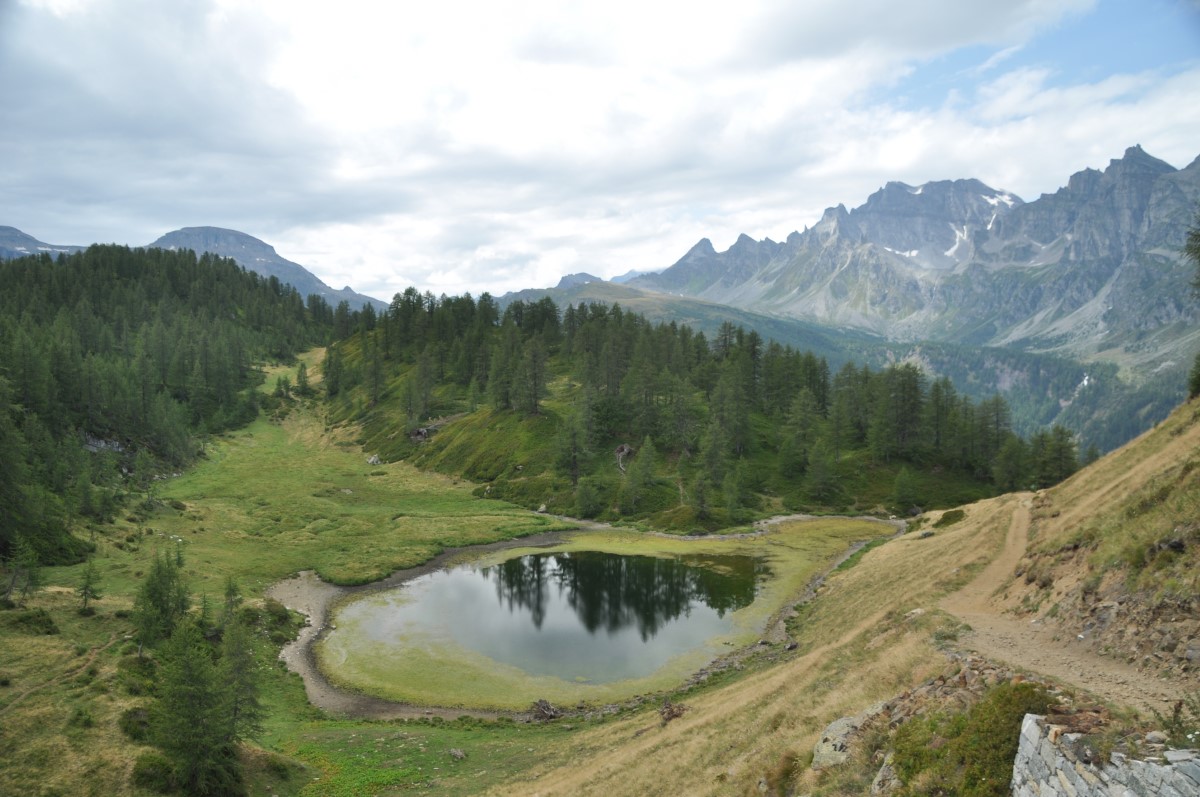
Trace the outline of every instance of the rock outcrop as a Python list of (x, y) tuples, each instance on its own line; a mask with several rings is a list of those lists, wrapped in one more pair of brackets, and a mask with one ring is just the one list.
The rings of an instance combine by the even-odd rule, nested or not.
[(1093, 762), (1076, 747), (1083, 734), (1069, 732), (1037, 715), (1026, 715), (1013, 770), (1012, 797), (1109, 797), (1129, 795), (1154, 795), (1158, 797), (1194, 797), (1200, 793), (1200, 751), (1167, 750), (1156, 760), (1140, 760), (1117, 752), (1106, 762)]

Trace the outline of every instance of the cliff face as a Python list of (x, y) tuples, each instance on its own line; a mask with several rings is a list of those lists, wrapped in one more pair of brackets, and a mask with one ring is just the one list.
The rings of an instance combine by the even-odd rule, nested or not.
[(1118, 361), (1122, 367), (1149, 374), (1166, 362), (1188, 361), (1199, 339), (1200, 312), (1190, 295), (1191, 268), (1179, 255), (1200, 198), (1200, 159), (1180, 171), (1134, 146), (1102, 171), (1090, 169), (1072, 175), (1064, 188), (1029, 203), (975, 180), (941, 181), (917, 187), (889, 182), (859, 208), (831, 207), (813, 228), (790, 235), (784, 243), (741, 238), (728, 251), (718, 253), (706, 239), (665, 272), (638, 277), (631, 283), (645, 289), (709, 299), (752, 310), (875, 332), (896, 340), (930, 340), (1027, 349)]

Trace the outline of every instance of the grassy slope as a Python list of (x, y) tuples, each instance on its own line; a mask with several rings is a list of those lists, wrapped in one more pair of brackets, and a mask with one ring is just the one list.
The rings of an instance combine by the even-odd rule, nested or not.
[[(96, 535), (102, 593), (95, 618), (78, 617), (73, 590), (83, 566), (46, 570), (47, 587), (30, 598), (29, 607), (47, 609), (61, 630), (57, 635), (32, 636), (0, 625), (0, 676), (10, 683), (0, 688), (0, 795), (136, 794), (127, 783), (132, 762), (145, 749), (129, 742), (116, 727), (121, 711), (147, 701), (122, 687), (118, 663), (133, 650), (131, 622), (114, 614), (132, 607), (132, 596), (156, 549), (175, 550), (171, 535), (182, 539), (189, 584), (198, 601), (202, 593), (217, 603), (226, 575), (233, 575), (252, 599), (268, 584), (303, 568), (343, 582), (363, 582), (425, 560), (445, 547), (508, 539), (565, 525), (500, 502), (479, 500), (470, 494), (471, 486), (401, 465), (369, 467), (356, 445), (340, 445), (309, 412), (295, 412), (278, 425), (264, 420), (211, 446), (209, 458), (187, 474), (158, 486), (159, 498), (184, 501), (184, 511), (165, 509), (141, 520), (125, 519)], [(309, 785), (304, 794), (358, 794), (377, 763), (357, 750), (365, 727), (320, 721), (306, 703), (299, 682), (273, 662), (275, 650), (264, 640), (261, 652), (271, 713), (265, 743), (307, 762), (322, 779)], [(480, 759), (459, 769), (476, 766), (499, 773), (516, 749), (539, 748), (561, 731), (504, 727), (497, 730), (413, 728), (424, 750), (409, 738), (402, 755), (400, 741), (388, 746), (392, 767), (377, 777), (408, 785), (424, 783), (454, 765), (446, 750), (459, 746)], [(301, 775), (283, 782), (261, 753), (252, 774), (255, 795), (300, 793)], [(472, 790), (461, 785), (449, 792)]]
[[(298, 683), (262, 654), (272, 715), (263, 743), (310, 766), (306, 773), (270, 764), (271, 755), (258, 753), (252, 775), (252, 794), (390, 794), (436, 783), (438, 793), (640, 794), (645, 793), (744, 794), (767, 782), (794, 780), (825, 723), (917, 684), (946, 666), (935, 640), (953, 638), (958, 623), (935, 609), (939, 597), (963, 584), (1000, 549), (1015, 497), (1005, 496), (966, 506), (966, 516), (925, 540), (909, 535), (869, 551), (858, 564), (834, 575), (792, 629), (801, 646), (791, 659), (775, 666), (751, 665), (739, 676), (721, 678), (683, 698), (690, 710), (665, 726), (651, 707), (595, 725), (512, 726), (492, 723), (369, 723), (323, 719), (307, 706)], [(280, 426), (262, 423), (217, 445), (210, 462), (163, 488), (163, 494), (186, 502), (184, 513), (155, 516), (142, 525), (183, 537), (194, 591), (216, 595), (225, 573), (236, 574), (253, 596), (268, 582), (295, 569), (315, 565), (346, 580), (362, 580), (391, 564), (425, 556), (439, 545), (519, 534), (547, 521), (512, 508), (471, 500), (466, 486), (416, 473), (401, 464), (372, 469), (353, 446), (340, 446), (304, 415), (296, 415)], [(58, 636), (33, 636), (0, 629), (1, 671), (12, 683), (0, 689), (0, 794), (131, 794), (127, 773), (140, 748), (125, 741), (114, 725), (121, 710), (140, 701), (118, 685), (117, 667), (130, 625), (112, 612), (129, 606), (133, 587), (160, 535), (137, 541), (137, 523), (126, 523), (99, 542), (105, 596), (94, 619), (72, 613), (78, 567), (50, 571), (50, 585), (29, 602), (49, 610), (63, 631)], [(1093, 521), (1113, 500), (1130, 499), (1162, 475), (1160, 465), (1178, 457), (1179, 442), (1195, 450), (1195, 405), (1183, 408), (1162, 427), (1051, 491), (1059, 524), (1043, 526), (1036, 543)], [(865, 789), (852, 775), (803, 773), (794, 782), (801, 792), (857, 794)], [(337, 517), (346, 530), (317, 528), (322, 513)], [(462, 762), (449, 758), (450, 747), (468, 753)]]
[[(804, 767), (824, 726), (839, 716), (854, 715), (876, 700), (892, 697), (948, 666), (937, 645), (954, 640), (961, 630), (956, 620), (937, 609), (940, 598), (963, 586), (999, 553), (1020, 495), (1008, 495), (968, 505), (964, 518), (939, 529), (927, 540), (911, 534), (867, 552), (857, 565), (831, 577), (817, 600), (803, 609), (795, 633), (801, 644), (800, 657), (688, 700), (691, 709), (680, 719), (663, 726), (651, 715), (635, 716), (572, 738), (560, 761), (549, 762), (532, 774), (532, 783), (508, 784), (495, 794), (637, 794), (642, 793), (747, 794), (785, 782), (798, 793), (855, 795), (867, 792), (876, 764), (863, 761), (839, 771), (817, 774)], [(1141, 543), (1156, 531), (1178, 528), (1178, 511), (1195, 506), (1194, 460), (1200, 443), (1200, 405), (1193, 401), (1152, 431), (1055, 488), (1038, 495), (1044, 512), (1033, 546), (1056, 550), (1082, 535), (1094, 538), (1085, 558), (1108, 578), (1123, 579), (1130, 571), (1112, 551)], [(1169, 588), (1197, 599), (1195, 546), (1186, 557), (1174, 558), (1158, 571), (1154, 586), (1141, 581), (1144, 601)], [(1129, 526), (1130, 512), (1147, 520)]]
[[(894, 484), (901, 467), (909, 470), (922, 507), (949, 507), (991, 495), (995, 488), (964, 473), (940, 467), (922, 469), (918, 464), (899, 462), (875, 463), (866, 450), (845, 451), (834, 467), (841, 490), (824, 504), (811, 500), (800, 479), (787, 479), (778, 474), (778, 425), (764, 416), (751, 416), (753, 446), (742, 464), (745, 485), (755, 498), (732, 518), (723, 506), (724, 498), (719, 485), (711, 494), (712, 509), (708, 518), (699, 519), (685, 499), (698, 467), (695, 460), (683, 464), (683, 492), (680, 487), (680, 460), (659, 450), (655, 482), (635, 512), (623, 514), (618, 509), (622, 477), (612, 452), (620, 442), (640, 446), (642, 441), (625, 435), (599, 442), (582, 474), (600, 491), (606, 509), (597, 516), (599, 520), (643, 522), (662, 531), (701, 533), (736, 527), (757, 518), (788, 512), (840, 513), (885, 515), (910, 509), (893, 505)], [(568, 374), (553, 373), (538, 416), (495, 410), (485, 404), (470, 413), (463, 396), (444, 386), (435, 396), (429, 415), (442, 415), (428, 441), (413, 442), (408, 435), (398, 387), (407, 376), (400, 373), (375, 407), (364, 413), (359, 440), (385, 461), (403, 460), (427, 469), (490, 483), (487, 493), (535, 510), (543, 505), (549, 513), (576, 515), (575, 495), (569, 479), (555, 470), (557, 435), (562, 419), (570, 415), (580, 387)], [(338, 419), (354, 418), (355, 405), (344, 398), (333, 410)]]

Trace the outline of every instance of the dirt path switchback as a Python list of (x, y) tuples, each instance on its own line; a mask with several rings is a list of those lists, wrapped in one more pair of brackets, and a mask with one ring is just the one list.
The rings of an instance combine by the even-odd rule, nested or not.
[(974, 580), (941, 601), (941, 608), (958, 617), (973, 630), (961, 640), (961, 647), (972, 650), (986, 657), (1081, 689), (1109, 702), (1142, 710), (1149, 706), (1163, 712), (1182, 695), (1182, 685), (1143, 673), (1123, 662), (1095, 654), (1074, 638), (1055, 638), (1056, 632), (1038, 620), (1030, 621), (1003, 614), (996, 599), (1020, 561), (1028, 545), (1032, 496), (1026, 493), (1015, 503), (1002, 551)]

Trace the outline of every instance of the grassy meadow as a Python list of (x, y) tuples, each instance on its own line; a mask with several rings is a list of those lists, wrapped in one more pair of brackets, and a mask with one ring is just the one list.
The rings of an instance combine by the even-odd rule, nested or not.
[[(302, 569), (339, 584), (362, 584), (425, 561), (446, 549), (572, 528), (570, 524), (505, 503), (472, 496), (473, 484), (400, 464), (370, 466), (351, 429), (328, 428), (315, 405), (302, 400), (285, 412), (273, 407), (245, 430), (209, 441), (205, 457), (189, 471), (154, 483), (155, 509), (145, 511), (136, 495), (115, 524), (81, 531), (95, 542), (101, 594), (92, 616), (80, 616), (75, 592), (84, 566), (43, 569), (43, 587), (29, 596), (23, 609), (0, 614), (0, 795), (149, 795), (129, 783), (134, 760), (149, 749), (120, 730), (127, 713), (150, 704), (151, 680), (139, 669), (130, 614), (134, 594), (155, 555), (181, 553), (194, 607), (219, 605), (226, 577), (235, 577), (251, 606), (261, 606), (265, 587)], [(258, 652), (269, 716), (259, 745), (244, 750), (250, 795), (477, 794), (591, 745), (576, 740), (588, 724), (559, 723), (543, 725), (473, 719), (373, 722), (324, 716), (308, 704), (301, 681), (276, 660), (280, 629), (262, 627)], [(737, 541), (703, 543), (705, 551), (762, 546), (776, 565), (776, 576), (765, 589), (772, 612), (852, 540), (879, 536), (876, 524), (822, 522), (803, 533), (793, 530)], [(646, 544), (669, 555), (691, 543), (675, 538), (617, 532), (594, 535), (595, 543), (614, 550), (643, 550)], [(276, 369), (263, 387), (266, 393), (284, 370)]]

